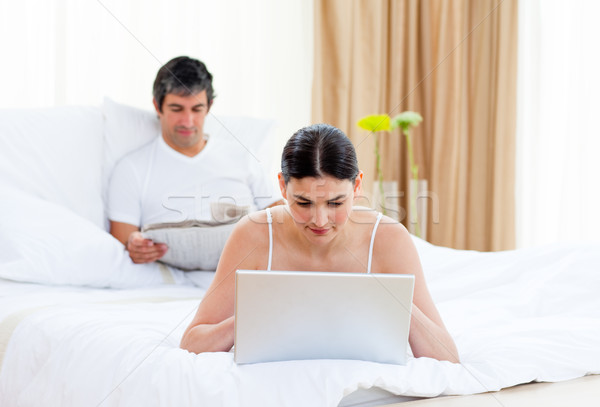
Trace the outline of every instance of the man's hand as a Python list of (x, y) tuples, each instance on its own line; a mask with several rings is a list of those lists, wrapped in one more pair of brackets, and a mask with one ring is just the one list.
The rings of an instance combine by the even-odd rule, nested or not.
[(131, 258), (134, 263), (147, 263), (155, 261), (161, 258), (166, 253), (168, 249), (167, 245), (155, 243), (152, 240), (143, 238), (138, 226), (126, 223), (110, 221), (110, 233), (118, 240), (123, 243), (125, 247), (128, 251)]
[(167, 244), (157, 243), (153, 242), (151, 239), (145, 239), (139, 231), (137, 231), (130, 234), (127, 243), (126, 247), (133, 262), (137, 264), (153, 262), (164, 256), (168, 249)]

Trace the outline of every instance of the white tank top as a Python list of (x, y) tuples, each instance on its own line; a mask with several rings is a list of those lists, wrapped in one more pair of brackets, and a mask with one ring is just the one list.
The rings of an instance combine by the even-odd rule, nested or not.
[[(272, 262), (273, 246), (273, 238), (272, 217), (271, 213), (270, 208), (266, 208), (269, 236), (269, 246), (268, 263), (267, 270), (271, 271)], [(376, 220), (372, 233), (370, 242), (368, 258), (367, 273), (371, 273), (372, 255), (375, 235), (379, 224), (382, 217), (382, 213), (379, 213)]]

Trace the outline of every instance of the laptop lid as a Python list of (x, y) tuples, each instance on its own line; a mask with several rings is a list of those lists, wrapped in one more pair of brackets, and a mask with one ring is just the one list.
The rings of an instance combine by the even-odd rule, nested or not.
[(414, 276), (402, 274), (366, 274), (335, 272), (302, 272), (238, 270), (236, 274), (235, 318), (235, 360), (238, 364), (292, 360), (317, 359), (352, 359), (405, 365), (407, 351), (414, 282)]

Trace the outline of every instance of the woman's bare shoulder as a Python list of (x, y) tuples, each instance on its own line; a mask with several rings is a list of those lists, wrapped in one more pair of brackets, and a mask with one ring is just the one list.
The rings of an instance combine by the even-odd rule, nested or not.
[[(389, 216), (383, 215), (375, 232), (373, 252), (373, 268), (378, 272), (409, 273), (413, 274), (418, 273), (421, 267), (417, 252), (410, 234), (403, 224)], [(358, 211), (356, 219), (365, 224), (373, 224), (370, 228), (371, 232), (379, 214), (377, 211), (368, 208)]]
[(226, 243), (219, 264), (219, 268), (222, 264), (227, 268), (233, 267), (252, 268), (259, 267), (261, 262), (262, 257), (265, 257), (265, 250), (268, 250), (268, 228), (264, 211), (260, 211), (244, 216), (236, 225)]
[[(390, 251), (395, 251), (400, 247), (404, 247), (407, 238), (411, 239), (404, 226), (397, 221), (371, 208), (359, 207), (354, 207), (350, 218), (351, 222), (351, 233), (363, 242), (370, 242), (375, 232), (374, 245), (374, 253), (384, 253)], [(391, 256), (387, 254), (382, 254), (388, 258)], [(378, 222), (379, 216), (381, 218)]]
[(232, 239), (241, 239), (247, 242), (258, 242), (264, 238), (268, 238), (268, 224), (266, 210), (261, 210), (263, 211), (254, 212), (243, 217), (240, 220), (237, 224), (232, 234)]

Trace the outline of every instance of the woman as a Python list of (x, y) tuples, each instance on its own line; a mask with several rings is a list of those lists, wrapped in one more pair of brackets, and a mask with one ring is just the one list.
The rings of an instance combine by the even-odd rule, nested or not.
[(459, 361), (455, 344), (446, 329), (428, 291), (416, 249), (407, 230), (398, 222), (367, 208), (353, 207), (353, 201), (360, 196), (363, 174), (359, 171), (354, 146), (341, 130), (328, 125), (319, 124), (300, 129), (288, 141), (282, 154), (282, 171), (279, 175), (279, 185), (287, 204), (247, 216), (239, 222), (225, 246), (213, 281), (181, 341), (181, 347), (195, 353), (211, 351), (229, 351), (234, 344), (234, 305), (235, 273), (236, 269), (327, 271), (390, 273), (398, 272), (416, 275), (409, 340), (414, 357), (426, 356), (440, 360)]

